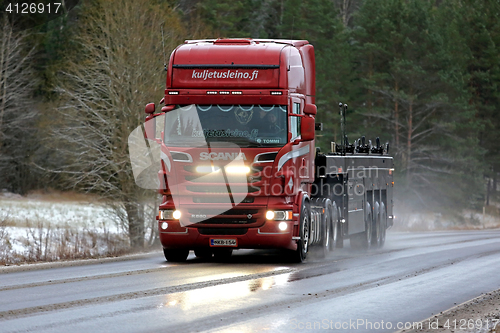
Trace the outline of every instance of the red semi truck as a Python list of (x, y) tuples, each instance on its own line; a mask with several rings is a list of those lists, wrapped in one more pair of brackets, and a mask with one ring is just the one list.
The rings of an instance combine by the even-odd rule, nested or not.
[[(191, 249), (199, 257), (215, 256), (221, 259), (229, 257), (234, 249), (284, 248), (296, 263), (305, 260), (310, 247), (317, 248), (321, 255), (343, 245), (344, 239), (350, 238), (351, 246), (360, 248), (381, 247), (385, 241), (386, 229), (393, 224), (393, 159), (387, 155), (388, 145), (366, 143), (363, 137), (350, 145), (345, 136), (341, 144), (332, 143), (332, 152), (322, 154), (315, 146), (315, 130), (321, 125), (316, 123), (314, 46), (303, 40), (223, 39), (186, 41), (172, 52), (168, 66), (164, 104), (161, 113), (155, 114), (154, 103), (146, 105), (146, 136), (154, 126), (161, 134), (156, 133), (161, 152), (161, 168), (158, 174), (162, 198), (157, 219), (161, 244), (167, 261), (185, 261)], [(345, 112), (346, 106), (340, 104), (341, 112)]]

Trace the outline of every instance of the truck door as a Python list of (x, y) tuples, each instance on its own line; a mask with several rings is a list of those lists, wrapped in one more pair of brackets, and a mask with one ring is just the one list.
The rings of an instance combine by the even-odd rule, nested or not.
[[(294, 150), (300, 151), (298, 158), (294, 163), (300, 180), (302, 182), (313, 182), (313, 175), (314, 149), (313, 142), (303, 142), (294, 147)], [(301, 117), (296, 117), (291, 115), (302, 115), (305, 103), (303, 98), (292, 97), (291, 114), (289, 122), (291, 137), (291, 141), (298, 139), (300, 135)]]

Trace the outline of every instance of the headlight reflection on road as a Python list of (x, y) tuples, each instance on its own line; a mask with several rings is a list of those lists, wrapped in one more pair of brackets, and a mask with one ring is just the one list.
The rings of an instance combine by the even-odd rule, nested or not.
[(206, 313), (207, 309), (215, 310), (220, 307), (224, 307), (241, 306), (237, 303), (247, 303), (253, 297), (252, 295), (260, 290), (265, 291), (277, 286), (286, 284), (291, 273), (285, 273), (285, 274), (239, 282), (232, 283), (192, 290), (185, 292), (166, 295), (166, 300), (161, 307), (174, 307), (179, 308), (184, 311), (191, 311), (200, 308)]

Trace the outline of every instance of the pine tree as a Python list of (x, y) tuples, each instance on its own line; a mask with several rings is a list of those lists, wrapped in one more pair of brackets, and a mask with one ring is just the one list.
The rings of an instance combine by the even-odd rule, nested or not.
[[(450, 49), (449, 37), (454, 35), (450, 30), (445, 30), (439, 23), (439, 8), (426, 1), (382, 0), (384, 1), (366, 1), (359, 13), (356, 23), (360, 28), (354, 35), (359, 44), (357, 50), (359, 69), (366, 91), (364, 97), (358, 103), (363, 105), (363, 113), (370, 121), (370, 126), (384, 128), (394, 135), (393, 144), (400, 185), (404, 192), (411, 194), (424, 205), (429, 205), (436, 198), (440, 204), (448, 198), (447, 204), (459, 201), (469, 201), (465, 194), (459, 190), (453, 193), (450, 181), (468, 183), (460, 178), (469, 165), (475, 161), (466, 150), (462, 149), (466, 144), (475, 148), (474, 133), (475, 125), (465, 101), (466, 92), (463, 86), (463, 68), (456, 62), (453, 54), (445, 51)], [(465, 128), (469, 131), (466, 136), (460, 135)]]

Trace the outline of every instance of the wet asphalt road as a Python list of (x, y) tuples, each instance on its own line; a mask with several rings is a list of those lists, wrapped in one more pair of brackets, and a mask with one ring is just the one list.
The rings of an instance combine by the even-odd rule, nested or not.
[(351, 252), (347, 241), (346, 247), (331, 254), (325, 259), (309, 258), (305, 264), (288, 264), (278, 252), (241, 250), (235, 251), (230, 261), (225, 263), (198, 260), (191, 254), (186, 263), (178, 264), (166, 263), (161, 252), (132, 257), (126, 260), (97, 262), (23, 271), (9, 267), (0, 269), (0, 332), (227, 332), (316, 332), (332, 330), (339, 332), (394, 332), (484, 293), (500, 288), (500, 230), (412, 233), (389, 233), (384, 249), (365, 252)]

